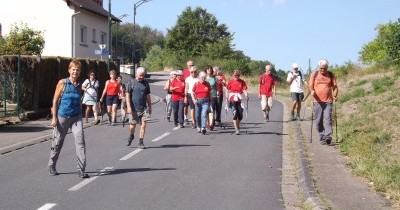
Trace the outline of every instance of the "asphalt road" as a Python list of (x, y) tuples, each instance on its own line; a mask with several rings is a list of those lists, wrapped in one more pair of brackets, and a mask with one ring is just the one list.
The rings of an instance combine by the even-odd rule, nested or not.
[[(259, 101), (252, 95), (249, 104), (248, 118), (243, 120), (241, 135), (231, 135), (234, 131), (230, 122), (225, 129), (219, 127), (205, 135), (199, 134), (190, 127), (175, 129), (172, 124), (163, 120), (164, 106), (162, 102), (154, 105), (152, 119), (148, 126), (144, 142), (148, 149), (137, 149), (137, 141), (127, 148), (128, 128), (119, 125), (112, 127), (105, 124), (85, 129), (87, 149), (87, 172), (91, 175), (90, 179), (81, 180), (76, 173), (75, 153), (72, 136), (68, 135), (61, 153), (57, 167), (61, 175), (52, 177), (48, 175), (47, 163), (49, 155), (50, 142), (45, 142), (0, 156), (0, 209), (151, 209), (240, 209), (284, 209), (281, 195), (282, 139), (282, 104), (275, 102), (270, 122), (264, 123), (259, 108)], [(162, 87), (156, 82), (151, 85), (153, 95), (163, 96)], [(156, 74), (152, 81), (158, 81)], [(232, 119), (230, 113), (227, 119)]]

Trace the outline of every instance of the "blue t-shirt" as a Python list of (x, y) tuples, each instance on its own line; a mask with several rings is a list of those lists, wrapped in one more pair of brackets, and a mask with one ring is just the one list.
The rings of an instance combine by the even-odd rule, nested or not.
[(127, 87), (127, 91), (131, 94), (132, 110), (138, 112), (144, 112), (144, 111), (147, 107), (147, 95), (150, 94), (150, 87), (148, 81), (145, 80), (139, 81), (135, 79), (131, 79), (128, 84)]
[(81, 115), (82, 111), (81, 110), (81, 101), (82, 93), (81, 86), (78, 82), (76, 86), (73, 85), (71, 81), (67, 77), (66, 81), (64, 91), (61, 97), (57, 115), (66, 118), (75, 117)]
[(217, 79), (214, 77), (207, 77), (206, 80), (210, 85), (211, 87), (211, 97), (217, 97)]

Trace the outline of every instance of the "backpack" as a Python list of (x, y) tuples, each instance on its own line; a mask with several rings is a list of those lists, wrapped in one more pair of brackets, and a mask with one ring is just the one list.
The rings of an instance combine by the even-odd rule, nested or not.
[[(315, 82), (315, 80), (318, 75), (319, 71), (320, 70), (316, 71), (315, 75), (313, 79), (313, 85)], [(333, 78), (334, 75), (333, 74), (331, 71), (327, 71), (328, 73), (329, 78)]]
[[(299, 72), (300, 79), (303, 80), (303, 76), (301, 71), (297, 71)], [(289, 72), (292, 74), (293, 74), (293, 72)]]

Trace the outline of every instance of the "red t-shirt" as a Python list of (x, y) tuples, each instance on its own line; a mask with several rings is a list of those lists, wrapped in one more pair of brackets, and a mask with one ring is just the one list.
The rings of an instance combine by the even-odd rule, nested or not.
[(183, 69), (182, 77), (185, 82), (186, 78), (190, 76), (190, 70), (189, 69), (185, 69), (184, 71)]
[(178, 87), (178, 89), (172, 90), (171, 100), (174, 101), (179, 101), (184, 100), (185, 94), (185, 84), (184, 80), (180, 80), (176, 78), (177, 79), (172, 80), (170, 84), (170, 86), (171, 88)]
[(241, 93), (239, 94), (243, 93), (243, 90), (247, 90), (248, 87), (247, 86), (244, 80), (240, 79), (232, 79), (228, 82), (227, 86), (227, 90), (228, 88), (229, 92), (234, 93)]
[(109, 80), (108, 79), (108, 83), (106, 93), (107, 95), (114, 96), (118, 95), (119, 91), (120, 87), (119, 89), (119, 85), (118, 81), (111, 82), (113, 81)]
[(202, 99), (206, 98), (208, 99), (210, 97), (211, 87), (209, 83), (205, 81), (203, 82), (196, 82), (193, 87), (193, 94), (194, 92), (197, 99)]
[[(272, 75), (268, 74), (261, 74), (259, 78), (260, 89), (259, 91), (261, 95), (265, 95), (268, 97), (272, 96), (273, 92), (272, 90), (274, 85), (275, 87), (277, 83), (277, 82), (275, 78)], [(264, 76), (264, 80), (263, 78)]]
[(217, 81), (217, 94), (218, 96), (223, 95), (223, 85), (224, 87), (223, 81), (226, 81), (226, 79), (224, 75), (217, 76), (218, 80)]

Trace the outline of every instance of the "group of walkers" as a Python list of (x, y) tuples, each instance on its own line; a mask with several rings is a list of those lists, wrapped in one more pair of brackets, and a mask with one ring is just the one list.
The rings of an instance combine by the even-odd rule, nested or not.
[(247, 86), (244, 80), (240, 79), (240, 70), (235, 70), (232, 79), (227, 82), (225, 76), (221, 73), (221, 69), (217, 66), (206, 65), (203, 71), (198, 72), (197, 66), (193, 65), (193, 61), (187, 61), (187, 69), (183, 70), (178, 70), (171, 72), (170, 77), (163, 88), (167, 93), (165, 98), (166, 104), (166, 119), (170, 122), (172, 114), (174, 126), (184, 128), (189, 122), (188, 114), (190, 114), (191, 127), (201, 134), (206, 134), (208, 130), (214, 130), (215, 126), (221, 126), (221, 116), (224, 94), (224, 89), (226, 89), (226, 97), (228, 106), (232, 108), (234, 125), (235, 129), (235, 134), (239, 135), (239, 123), (243, 117), (242, 93), (248, 101)]
[[(244, 108), (248, 108), (249, 95), (247, 91), (248, 87), (245, 81), (240, 78), (240, 70), (234, 70), (231, 78), (228, 82), (219, 67), (207, 65), (203, 71), (199, 71), (192, 61), (187, 61), (187, 69), (171, 72), (170, 76), (163, 89), (168, 93), (165, 99), (166, 105), (166, 117), (169, 122), (172, 115), (174, 125), (182, 128), (189, 124), (189, 113), (192, 128), (203, 134), (221, 124), (221, 112), (225, 95), (225, 110), (231, 109), (235, 136), (240, 134), (240, 123), (243, 118)], [(97, 96), (99, 83), (95, 78), (95, 71), (89, 71), (88, 77), (81, 86), (79, 79), (82, 65), (79, 60), (72, 60), (69, 64), (68, 69), (69, 77), (60, 80), (57, 84), (53, 99), (51, 124), (54, 128), (54, 137), (52, 143), (48, 165), (50, 176), (58, 175), (56, 164), (68, 130), (71, 129), (75, 142), (78, 175), (81, 179), (90, 177), (85, 171), (86, 165), (86, 152), (82, 113), (82, 103), (86, 105), (85, 119), (88, 123), (88, 116), (91, 109), (93, 110), (95, 124), (99, 124)], [(107, 106), (108, 122), (110, 126), (116, 125), (117, 105), (121, 104), (121, 122), (129, 121), (129, 134), (127, 146), (130, 146), (134, 139), (136, 125), (140, 123), (139, 139), (138, 144), (139, 148), (145, 149), (143, 141), (147, 122), (152, 112), (150, 85), (145, 78), (145, 70), (142, 66), (135, 71), (135, 78), (130, 80), (125, 86), (121, 78), (114, 69), (109, 72), (110, 79), (106, 81), (105, 86), (100, 98), (100, 102), (105, 101)], [(328, 60), (321, 60), (318, 64), (318, 70), (312, 73), (308, 82), (304, 78), (297, 63), (292, 65), (293, 70), (288, 74), (287, 82), (290, 86), (290, 90), (293, 103), (291, 114), (293, 120), (300, 119), (301, 102), (309, 96), (304, 97), (304, 88), (303, 84), (308, 85), (309, 93), (314, 98), (313, 109), (313, 116), (315, 113), (315, 127), (319, 134), (321, 145), (331, 144), (332, 138), (332, 107), (338, 96), (338, 90), (335, 76), (328, 69)], [(273, 100), (276, 93), (277, 80), (271, 75), (272, 65), (266, 65), (265, 72), (259, 77), (258, 96), (265, 121), (269, 121)]]

